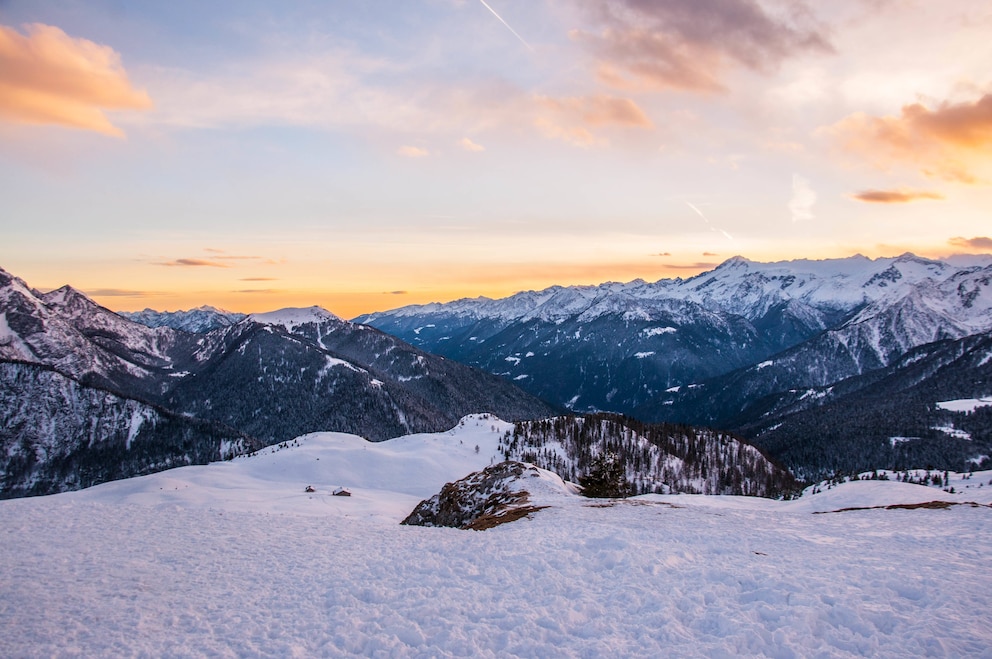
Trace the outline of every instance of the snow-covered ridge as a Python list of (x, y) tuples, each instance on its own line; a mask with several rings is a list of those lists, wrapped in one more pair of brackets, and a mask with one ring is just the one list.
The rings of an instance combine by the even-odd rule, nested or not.
[[(385, 517), (397, 523), (421, 500), (436, 494), (443, 485), (503, 460), (499, 450), (500, 438), (514, 426), (488, 414), (468, 415), (447, 432), (407, 435), (380, 442), (371, 442), (356, 435), (330, 432), (312, 433), (262, 449), (253, 455), (203, 466), (185, 467), (131, 479), (104, 484), (66, 495), (88, 501), (154, 504), (179, 503), (194, 507), (219, 507), (227, 510), (285, 512), (325, 515), (334, 490), (342, 486), (352, 493), (347, 510)], [(307, 485), (316, 491), (305, 494)]]
[[(992, 326), (992, 298), (987, 283), (992, 267), (979, 259), (956, 258), (953, 263), (904, 254), (900, 256), (872, 259), (859, 255), (840, 259), (787, 261), (762, 263), (735, 256), (713, 270), (688, 279), (663, 279), (650, 284), (639, 279), (626, 283), (609, 282), (596, 286), (555, 286), (539, 291), (524, 291), (503, 299), (467, 298), (443, 304), (414, 305), (357, 318), (357, 322), (376, 322), (386, 316), (398, 318), (417, 316), (447, 315), (515, 322), (537, 319), (553, 322), (577, 316), (590, 320), (607, 313), (620, 312), (650, 318), (653, 305), (663, 302), (689, 302), (717, 312), (734, 314), (753, 319), (761, 316), (774, 306), (794, 302), (824, 310), (849, 310), (885, 299), (892, 299), (925, 282), (932, 282), (947, 311), (953, 310), (964, 316), (980, 316), (974, 324), (978, 326)], [(984, 285), (971, 284), (979, 270), (979, 280), (984, 279)]]
[(195, 333), (204, 333), (219, 328), (229, 326), (245, 318), (246, 314), (227, 311), (209, 305), (205, 305), (193, 309), (172, 311), (158, 311), (148, 308), (138, 312), (118, 312), (121, 316), (150, 327), (165, 327)]
[(290, 331), (301, 325), (312, 323), (343, 322), (339, 317), (323, 308), (315, 305), (310, 307), (300, 308), (285, 308), (269, 312), (252, 314), (248, 316), (249, 320), (262, 324), (275, 325), (281, 325)]
[[(313, 433), (261, 449), (255, 453), (207, 465), (183, 467), (52, 496), (62, 500), (183, 507), (325, 516), (350, 511), (397, 523), (407, 515), (419, 501), (435, 495), (445, 485), (504, 461), (506, 436), (513, 433), (514, 425), (487, 413), (465, 416), (456, 426), (445, 432), (412, 434), (380, 442), (370, 442), (356, 435), (329, 432)], [(644, 495), (631, 500), (673, 501), (718, 508), (730, 503), (733, 509), (780, 510), (806, 513), (938, 501), (992, 505), (992, 470), (971, 474), (950, 472), (944, 488), (902, 482), (880, 470), (883, 480), (871, 480), (867, 473), (861, 479), (808, 488), (799, 499), (780, 501), (765, 498), (682, 494)], [(553, 496), (579, 492), (573, 485), (564, 486), (558, 477), (541, 470)], [(330, 498), (342, 486), (353, 495), (346, 502)]]

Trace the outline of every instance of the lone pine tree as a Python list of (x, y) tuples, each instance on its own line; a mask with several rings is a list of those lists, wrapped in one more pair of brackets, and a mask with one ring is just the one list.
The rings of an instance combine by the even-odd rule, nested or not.
[(629, 496), (632, 489), (626, 478), (626, 469), (621, 459), (615, 453), (603, 453), (593, 458), (587, 475), (580, 477), (579, 482), (582, 486), (584, 496), (595, 498), (620, 498)]

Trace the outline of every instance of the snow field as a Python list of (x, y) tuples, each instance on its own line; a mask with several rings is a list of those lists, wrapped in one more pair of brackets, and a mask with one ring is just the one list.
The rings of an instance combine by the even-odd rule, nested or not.
[[(504, 426), (493, 418), (469, 417), (451, 432), (407, 437), (374, 445), (347, 435), (318, 433), (247, 458), (106, 484), (76, 493), (0, 502), (0, 655), (12, 657), (85, 656), (374, 656), (393, 657), (504, 656), (678, 656), (683, 657), (992, 656), (992, 509), (962, 505), (943, 510), (866, 510), (814, 514), (843, 508), (931, 501), (992, 502), (992, 471), (973, 474), (963, 494), (891, 481), (855, 481), (791, 502), (735, 497), (652, 495), (619, 502), (567, 496), (549, 480), (534, 491), (551, 506), (522, 520), (480, 532), (398, 525), (420, 499), (491, 461)], [(330, 496), (336, 486), (347, 486), (353, 497)]]
[(988, 625), (992, 559), (988, 509), (871, 511), (810, 515), (631, 502), (593, 508), (585, 500), (484, 532), (407, 527), (375, 520), (91, 503), (55, 498), (20, 500), (0, 505), (0, 550), (4, 588), (0, 650), (6, 656), (126, 655), (185, 656), (714, 656), (988, 656), (992, 635)]

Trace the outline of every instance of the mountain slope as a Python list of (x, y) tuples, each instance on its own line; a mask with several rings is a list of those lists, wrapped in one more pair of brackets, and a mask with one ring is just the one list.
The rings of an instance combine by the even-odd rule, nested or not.
[(66, 286), (46, 294), (33, 291), (22, 281), (0, 269), (0, 358), (29, 361), (48, 365), (75, 379), (109, 387), (139, 397), (154, 398), (161, 393), (162, 387), (174, 365), (174, 353), (184, 350), (184, 337), (168, 329), (152, 329), (129, 321), (98, 305), (77, 290)]
[(86, 487), (97, 483), (144, 474), (189, 464), (202, 464), (227, 458), (261, 446), (256, 440), (220, 424), (195, 420), (104, 390), (82, 384), (48, 367), (27, 363), (0, 361), (0, 498), (45, 494)]
[(767, 458), (760, 450), (737, 437), (712, 430), (665, 424), (644, 424), (635, 420), (614, 415), (598, 414), (585, 417), (567, 417), (519, 423), (502, 438), (499, 448), (504, 459), (529, 462), (574, 482), (580, 482), (592, 473), (597, 457), (608, 456), (619, 464), (632, 494), (669, 493), (740, 495), (768, 497), (789, 496), (797, 491), (797, 483), (789, 472)]
[(195, 366), (172, 387), (166, 400), (169, 407), (200, 418), (213, 419), (242, 429), (269, 444), (319, 430), (353, 432), (377, 441), (413, 432), (439, 431), (454, 424), (463, 415), (475, 412), (492, 412), (510, 419), (533, 418), (553, 413), (554, 409), (498, 378), (469, 367), (422, 352), (376, 330), (342, 321), (320, 308), (255, 315), (227, 329), (215, 331), (201, 338)]
[(732, 422), (744, 434), (808, 479), (874, 469), (901, 469), (919, 467), (961, 471), (992, 466), (992, 404), (982, 403), (992, 398), (992, 333), (988, 332), (960, 339), (940, 341), (912, 350), (892, 365), (824, 387), (787, 391), (757, 400)]

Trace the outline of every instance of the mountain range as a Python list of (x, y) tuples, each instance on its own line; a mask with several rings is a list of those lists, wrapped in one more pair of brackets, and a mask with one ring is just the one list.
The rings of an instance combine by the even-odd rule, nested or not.
[[(351, 324), (320, 308), (289, 309), (246, 317), (202, 334), (139, 324), (110, 311), (68, 285), (45, 294), (32, 289), (24, 282), (0, 269), (0, 386), (3, 394), (0, 416), (0, 496), (53, 492), (183, 464), (201, 463), (320, 430), (351, 432), (376, 441), (413, 432), (433, 432), (450, 428), (465, 414), (489, 411), (509, 420), (546, 417), (558, 410), (501, 378), (418, 349), (373, 328)], [(157, 441), (169, 429), (175, 441)], [(84, 478), (74, 466), (89, 464)]]
[(167, 327), (178, 330), (195, 333), (203, 333), (235, 324), (245, 318), (246, 314), (222, 310), (208, 305), (197, 308), (172, 312), (166, 311), (158, 311), (148, 308), (138, 312), (117, 312), (123, 317), (149, 327)]
[[(175, 466), (223, 459), (315, 431), (342, 431), (376, 440), (449, 428), (467, 413), (490, 412), (511, 421), (546, 419), (568, 409), (579, 413), (613, 412), (628, 415), (630, 423), (681, 424), (637, 432), (669, 457), (648, 457), (644, 447), (613, 438), (595, 451), (623, 453), (630, 481), (638, 491), (738, 491), (720, 448), (737, 433), (805, 479), (882, 468), (966, 469), (989, 466), (992, 442), (992, 259), (981, 257), (934, 260), (907, 254), (895, 258), (757, 263), (738, 256), (695, 278), (551, 288), (496, 300), (480, 298), (406, 307), (345, 321), (318, 307), (245, 315), (205, 307), (177, 312), (113, 313), (68, 285), (44, 294), (0, 269), (0, 440), (5, 450), (0, 476), (3, 497), (52, 492)], [(507, 442), (504, 457), (535, 462), (568, 478), (580, 477), (593, 456), (585, 449), (568, 449), (566, 434), (555, 438), (531, 434), (523, 444)], [(748, 457), (738, 480), (763, 479), (756, 457)], [(695, 466), (675, 472), (665, 466), (675, 459)], [(739, 492), (760, 492), (750, 484)]]
[[(988, 454), (988, 433), (973, 434), (970, 440), (935, 429), (905, 434), (900, 414), (889, 414), (874, 428), (871, 443), (889, 448), (859, 453), (826, 444), (809, 454), (795, 447), (820, 440), (794, 430), (784, 419), (802, 409), (824, 407), (818, 414), (835, 414), (835, 426), (860, 437), (861, 429), (844, 420), (845, 405), (826, 405), (834, 400), (821, 392), (848, 379), (851, 400), (868, 397), (884, 370), (922, 346), (989, 335), (992, 325), (992, 262), (986, 255), (936, 260), (905, 254), (899, 257), (870, 259), (861, 255), (843, 259), (759, 263), (735, 256), (713, 270), (691, 278), (569, 287), (524, 292), (503, 299), (473, 298), (442, 304), (416, 305), (355, 318), (428, 350), (502, 375), (534, 394), (577, 411), (615, 411), (653, 422), (678, 422), (736, 430), (783, 458), (788, 466), (812, 477), (866, 466), (869, 459), (882, 460), (866, 468), (913, 466), (922, 458), (944, 468), (964, 468), (962, 458)], [(989, 361), (979, 358), (972, 366), (977, 374), (971, 379), (949, 375), (965, 362), (945, 363), (940, 370), (944, 379), (972, 383), (956, 387), (953, 397), (978, 398), (992, 394), (988, 381)], [(943, 399), (938, 387), (931, 387), (930, 407)], [(906, 436), (914, 440), (892, 443), (888, 438)], [(933, 369), (920, 376), (925, 380), (938, 373)], [(922, 391), (920, 381), (904, 387)]]

